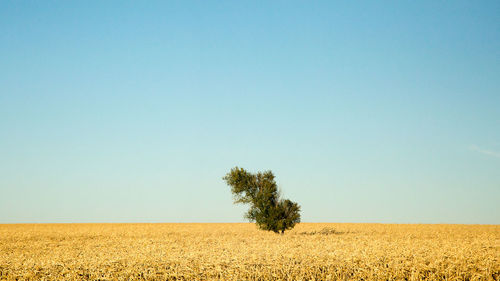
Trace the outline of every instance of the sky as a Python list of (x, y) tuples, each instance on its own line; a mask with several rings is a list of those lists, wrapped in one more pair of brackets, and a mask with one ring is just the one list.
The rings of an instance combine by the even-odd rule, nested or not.
[(0, 223), (93, 222), (242, 222), (246, 206), (233, 204), (230, 189), (221, 178), (235, 165), (253, 172), (272, 170), (285, 197), (301, 204), (302, 222), (448, 223), (500, 224), (500, 1), (426, 1), (4, 1), (0, 1)]

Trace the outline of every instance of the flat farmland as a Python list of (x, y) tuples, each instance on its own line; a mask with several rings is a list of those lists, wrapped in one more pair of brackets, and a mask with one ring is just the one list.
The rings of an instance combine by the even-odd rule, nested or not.
[(247, 223), (215, 224), (26, 224), (0, 225), (0, 280), (500, 280), (500, 225), (435, 225), (302, 223), (283, 235), (258, 230), (254, 224)]

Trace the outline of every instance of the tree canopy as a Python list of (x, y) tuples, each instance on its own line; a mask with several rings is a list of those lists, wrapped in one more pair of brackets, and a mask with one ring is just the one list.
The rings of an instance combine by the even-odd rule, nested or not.
[(292, 229), (296, 224), (300, 222), (300, 205), (287, 199), (282, 199), (276, 183), (274, 174), (270, 171), (260, 172), (253, 174), (248, 172), (242, 168), (235, 167), (229, 172), (223, 178), (230, 187), (234, 198), (234, 203), (250, 204), (250, 207), (245, 216), (248, 220), (256, 222), (260, 229), (271, 231), (278, 233), (284, 233), (285, 230)]

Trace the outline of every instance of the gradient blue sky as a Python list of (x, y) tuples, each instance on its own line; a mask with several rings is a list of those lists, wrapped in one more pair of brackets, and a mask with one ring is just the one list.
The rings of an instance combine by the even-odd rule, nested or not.
[(500, 1), (390, 1), (386, 2), (322, 1), (0, 1), (0, 223), (35, 222), (240, 222), (246, 207), (233, 205), (230, 190), (220, 178), (235, 165), (254, 171), (272, 169), (285, 196), (301, 204), (303, 222), (481, 223), (500, 224)]

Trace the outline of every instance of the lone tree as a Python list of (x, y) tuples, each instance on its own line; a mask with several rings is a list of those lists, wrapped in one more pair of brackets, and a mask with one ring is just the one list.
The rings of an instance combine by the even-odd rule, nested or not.
[(248, 220), (256, 222), (260, 229), (271, 231), (283, 234), (285, 230), (292, 229), (296, 223), (300, 223), (300, 205), (287, 199), (281, 199), (277, 185), (274, 179), (275, 177), (271, 171), (259, 172), (255, 174), (250, 173), (242, 168), (235, 167), (223, 178), (230, 187), (234, 197), (234, 203), (250, 204), (250, 208), (245, 216)]

